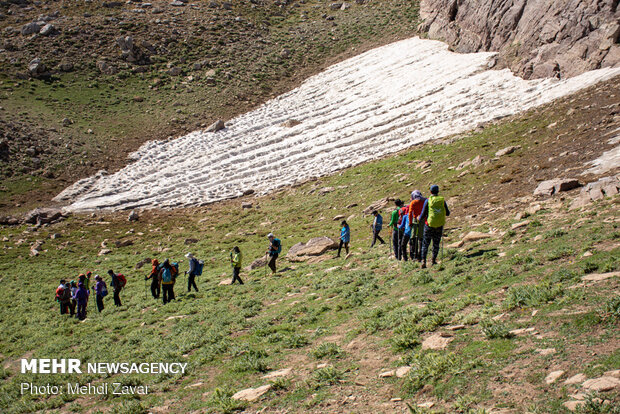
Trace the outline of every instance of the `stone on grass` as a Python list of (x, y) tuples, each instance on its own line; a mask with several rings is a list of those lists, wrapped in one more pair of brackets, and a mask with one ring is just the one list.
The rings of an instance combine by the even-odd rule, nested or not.
[(556, 382), (556, 381), (566, 372), (562, 370), (556, 370), (558, 371), (554, 371), (548, 374), (545, 379), (546, 384), (552, 384)]
[(263, 379), (270, 379), (284, 377), (289, 376), (292, 372), (292, 368), (287, 368), (283, 369), (271, 372), (262, 376)]
[(448, 344), (454, 339), (449, 337), (444, 337), (439, 334), (435, 334), (423, 340), (422, 347), (423, 350), (427, 349), (440, 350), (447, 348)]
[(273, 386), (271, 384), (267, 384), (256, 388), (249, 388), (238, 392), (234, 394), (231, 398), (237, 400), (247, 401), (250, 402), (255, 401), (270, 390)]
[(602, 273), (590, 274), (583, 276), (582, 277), (582, 281), (586, 281), (595, 282), (601, 281), (615, 277), (616, 277), (620, 276), (620, 271), (615, 271), (617, 272)]
[(557, 193), (571, 190), (580, 186), (581, 185), (578, 180), (574, 179), (554, 179), (541, 182), (535, 190), (534, 192), (534, 196), (550, 196)]
[(587, 376), (582, 373), (579, 373), (565, 380), (564, 383), (566, 385), (571, 385), (578, 384), (582, 383), (587, 380)]
[(462, 240), (464, 242), (470, 242), (477, 241), (493, 237), (490, 235), (492, 234), (473, 231), (471, 231), (464, 236)]
[(495, 156), (498, 157), (504, 156), (512, 153), (521, 148), (521, 146), (510, 146), (500, 150), (495, 153)]
[(291, 247), (288, 252), (286, 258), (292, 261), (304, 261), (308, 259), (312, 256), (319, 256), (330, 250), (338, 249), (338, 244), (330, 238), (324, 236), (311, 239), (305, 243), (300, 242)]
[(605, 392), (613, 390), (616, 388), (620, 388), (620, 379), (614, 377), (608, 376), (603, 376), (598, 378), (588, 380), (583, 383), (582, 387), (589, 390), (599, 392)]
[(209, 126), (206, 130), (206, 132), (217, 132), (225, 128), (225, 124), (224, 121), (220, 120), (217, 120), (216, 122)]
[(379, 374), (379, 377), (382, 378), (386, 378), (393, 377), (395, 375), (395, 371), (393, 370), (388, 370), (390, 371), (385, 371)]
[(402, 378), (406, 376), (411, 370), (412, 368), (409, 366), (403, 366), (396, 369), (395, 374), (397, 378)]

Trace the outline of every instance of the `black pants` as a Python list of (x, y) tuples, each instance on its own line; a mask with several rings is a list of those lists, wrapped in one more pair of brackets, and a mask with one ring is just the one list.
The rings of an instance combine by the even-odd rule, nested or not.
[(412, 228), (411, 249), (411, 254), (412, 260), (421, 260), (421, 253), (423, 242), (424, 222), (420, 221), (418, 224), (414, 223)]
[(97, 295), (96, 298), (96, 302), (98, 311), (100, 312), (104, 309), (103, 296), (99, 295)]
[(114, 288), (113, 292), (114, 302), (115, 306), (122, 306), (122, 304), (120, 298), (120, 292), (122, 288)]
[(392, 241), (394, 253), (396, 259), (400, 260), (399, 250), (400, 244), (401, 232), (397, 229), (393, 229), (392, 234)]
[(442, 236), (443, 231), (443, 227), (434, 228), (427, 225), (425, 225), (424, 230), (423, 243), (421, 255), (422, 261), (426, 262), (427, 255), (428, 251), (431, 241), (433, 242), (432, 261), (434, 264), (438, 255)]
[(70, 316), (74, 316), (76, 312), (76, 309), (77, 303), (75, 299), (71, 299), (71, 300), (68, 305), (69, 306)]
[(349, 242), (345, 242), (341, 240), (339, 245), (337, 257), (340, 257), (342, 247), (344, 246), (346, 251), (347, 255), (349, 254)]
[(400, 258), (405, 261), (407, 261), (408, 260), (407, 249), (410, 239), (410, 235), (403, 234), (400, 245)]
[(195, 282), (195, 275), (190, 273), (188, 276), (188, 292), (191, 292), (192, 285), (197, 293), (199, 291)]
[(273, 273), (276, 273), (276, 260), (278, 256), (278, 253), (274, 253), (271, 257), (271, 258), (268, 264), (269, 268), (271, 269)]
[(60, 313), (61, 315), (66, 314), (69, 312), (70, 306), (69, 307), (69, 302), (60, 302)]
[(158, 281), (156, 280), (155, 280), (151, 283), (151, 287), (150, 287), (153, 298), (158, 299), (160, 295), (160, 285)]
[(86, 318), (87, 310), (87, 302), (85, 301), (83, 302), (77, 302), (77, 317), (79, 320), (83, 320)]
[(242, 285), (244, 284), (241, 278), (239, 277), (240, 269), (239, 267), (233, 267), (233, 276), (231, 284), (234, 284), (236, 280), (237, 281)]
[(174, 292), (174, 285), (172, 284), (162, 284), (162, 288), (163, 304), (165, 304), (175, 299)]
[(385, 244), (385, 242), (379, 235), (381, 229), (377, 230), (373, 230), (373, 240), (370, 247), (373, 247), (378, 239), (381, 244)]

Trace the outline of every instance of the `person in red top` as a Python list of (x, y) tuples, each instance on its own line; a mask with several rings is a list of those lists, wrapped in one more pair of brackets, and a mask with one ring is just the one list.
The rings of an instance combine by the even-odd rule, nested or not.
[(157, 259), (152, 259), (152, 270), (149, 276), (145, 276), (145, 280), (152, 279), (151, 286), (151, 291), (153, 298), (158, 299), (160, 295), (160, 282), (158, 277), (159, 271), (158, 267), (159, 263)]
[(417, 222), (417, 217), (421, 215), (426, 198), (422, 196), (421, 192), (418, 190), (414, 190), (411, 194), (411, 202), (409, 205), (409, 223), (411, 223), (412, 230), (412, 234), (410, 242), (412, 245), (410, 250), (411, 252), (411, 259), (420, 262), (421, 258), (422, 241), (423, 237), (424, 221)]

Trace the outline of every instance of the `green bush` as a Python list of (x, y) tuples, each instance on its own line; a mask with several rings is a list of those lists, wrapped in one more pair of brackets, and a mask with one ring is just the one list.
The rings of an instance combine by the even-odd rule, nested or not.
[(553, 285), (547, 282), (536, 285), (526, 285), (511, 287), (508, 291), (507, 296), (504, 302), (504, 307), (508, 309), (513, 309), (519, 307), (530, 307), (545, 303), (553, 300), (557, 297), (563, 295), (563, 290), (561, 286), (557, 285)]
[(504, 324), (489, 320), (487, 320), (482, 322), (481, 327), (482, 325), (482, 331), (487, 339), (494, 339), (498, 338), (507, 339), (513, 337), (514, 335), (510, 333), (508, 328)]
[(337, 344), (333, 343), (326, 342), (321, 344), (317, 347), (315, 349), (311, 350), (311, 354), (317, 359), (328, 358), (339, 358), (344, 356), (344, 352)]

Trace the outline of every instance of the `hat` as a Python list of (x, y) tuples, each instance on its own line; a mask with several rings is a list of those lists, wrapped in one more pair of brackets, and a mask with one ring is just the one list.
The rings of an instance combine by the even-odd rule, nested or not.
[(268, 240), (269, 238), (273, 238), (275, 237), (273, 233), (269, 233), (267, 236)]
[(433, 194), (438, 194), (439, 190), (439, 189), (438, 185), (431, 185), (430, 188), (430, 192)]
[(185, 256), (187, 258), (193, 258), (193, 257), (192, 253), (188, 252)]
[(92, 272), (91, 271), (87, 271), (86, 273), (87, 274), (85, 275), (90, 277), (92, 274)]
[(100, 275), (99, 277), (98, 273), (96, 276), (95, 274), (95, 279), (97, 280), (101, 280), (102, 279)]
[(421, 199), (422, 199), (422, 195), (420, 191), (418, 190), (414, 190), (411, 194), (411, 196), (412, 200)]

